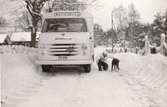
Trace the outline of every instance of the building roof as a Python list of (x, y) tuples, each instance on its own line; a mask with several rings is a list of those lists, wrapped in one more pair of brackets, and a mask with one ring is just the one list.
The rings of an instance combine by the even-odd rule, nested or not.
[(16, 41), (14, 42), (19, 41), (31, 41), (31, 32), (14, 32), (16, 33), (12, 33), (11, 38), (10, 36), (11, 41)]

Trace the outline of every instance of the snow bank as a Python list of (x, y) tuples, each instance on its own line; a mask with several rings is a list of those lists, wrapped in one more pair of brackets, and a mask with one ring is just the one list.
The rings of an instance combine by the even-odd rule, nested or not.
[(143, 83), (144, 84), (148, 86), (153, 89), (160, 88), (157, 90), (165, 88), (167, 89), (167, 57), (165, 57), (159, 54), (151, 54), (146, 56), (142, 56), (130, 53), (128, 54), (123, 54), (115, 55), (115, 56), (120, 58), (121, 62), (120, 65), (123, 70), (128, 72), (133, 75), (137, 78), (141, 80)]
[(128, 73), (128, 74), (133, 76), (134, 81), (138, 81), (139, 84), (145, 87), (146, 87), (147, 90), (151, 92), (146, 93), (148, 94), (148, 96), (154, 97), (155, 100), (156, 98), (156, 103), (158, 103), (158, 105), (165, 105), (166, 107), (167, 97), (167, 62), (167, 58), (159, 54), (144, 56), (137, 55), (135, 54), (130, 53), (128, 54), (124, 54), (114, 55), (119, 58), (120, 58), (121, 62), (120, 65), (122, 70), (123, 74)]
[[(141, 85), (147, 88), (150, 92), (148, 92), (149, 96), (154, 97), (155, 100), (156, 98), (156, 103), (158, 103), (160, 105), (165, 105), (165, 107), (167, 106), (166, 101), (167, 103), (167, 57), (164, 56), (160, 54), (152, 54), (145, 56), (141, 56), (141, 55), (128, 52), (129, 53), (124, 53), (110, 54), (108, 55), (116, 57), (120, 59), (120, 64), (121, 72), (120, 70), (121, 75), (131, 75), (132, 79)], [(111, 68), (111, 60), (108, 60), (108, 63)], [(97, 49), (99, 49), (98, 47)], [(109, 69), (110, 71), (110, 68)]]
[(0, 71), (2, 76), (1, 77), (1, 85), (2, 85), (1, 89), (2, 95), (1, 102), (2, 106), (7, 107), (14, 107), (18, 102), (23, 100), (28, 96), (33, 94), (33, 91), (32, 91), (34, 88), (39, 86), (41, 82), (41, 78), (42, 78), (38, 69), (41, 69), (35, 64), (36, 54), (36, 49), (22, 46), (1, 46), (0, 49), (1, 50), (0, 57)]

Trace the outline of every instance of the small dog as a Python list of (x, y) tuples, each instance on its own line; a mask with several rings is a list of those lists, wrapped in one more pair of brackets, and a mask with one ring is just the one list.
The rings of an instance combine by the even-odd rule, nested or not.
[(119, 64), (120, 60), (116, 58), (113, 58), (112, 60), (111, 71), (115, 70), (119, 70), (120, 68), (119, 69)]

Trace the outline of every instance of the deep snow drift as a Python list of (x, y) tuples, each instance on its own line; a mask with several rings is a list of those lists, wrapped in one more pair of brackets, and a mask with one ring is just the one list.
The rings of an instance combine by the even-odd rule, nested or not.
[[(150, 55), (144, 56), (138, 55), (131, 53), (125, 53), (111, 54), (109, 55), (117, 57), (121, 60), (120, 67), (121, 68), (120, 72), (97, 72), (96, 60), (92, 68), (92, 72), (88, 74), (84, 74), (72, 73), (69, 75), (65, 73), (59, 73), (55, 75), (47, 73), (42, 73), (40, 67), (34, 63), (36, 56), (36, 50), (20, 46), (18, 47), (1, 47), (0, 58), (1, 82), (2, 101), (1, 102), (3, 107), (12, 107), (16, 106), (23, 107), (28, 107), (36, 105), (35, 107), (41, 106), (46, 107), (52, 105), (62, 107), (78, 107), (76, 106), (85, 107), (103, 107), (112, 107), (110, 106), (119, 107), (167, 107), (167, 58), (159, 54)], [(95, 54), (96, 59), (98, 55), (105, 50), (105, 47), (97, 47), (95, 50), (96, 56)], [(108, 63), (112, 62), (108, 59)], [(41, 101), (38, 101), (40, 97)]]

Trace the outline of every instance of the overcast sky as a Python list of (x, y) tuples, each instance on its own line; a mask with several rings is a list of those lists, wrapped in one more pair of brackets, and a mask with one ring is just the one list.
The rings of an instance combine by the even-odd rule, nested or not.
[[(141, 21), (146, 23), (149, 22), (149, 23), (153, 21), (154, 17), (154, 15), (158, 12), (164, 13), (167, 8), (167, 0), (96, 0), (98, 1), (94, 4), (96, 5), (90, 8), (92, 9), (88, 8), (90, 9), (94, 16), (94, 22), (100, 24), (103, 28), (105, 30), (109, 29), (111, 25), (111, 20), (110, 14), (111, 16), (111, 10), (112, 12), (113, 8), (120, 6), (118, 5), (122, 5), (126, 8), (128, 8), (128, 4), (129, 5), (133, 3), (136, 9), (139, 13), (141, 17)], [(9, 0), (0, 0), (0, 3), (4, 5), (1, 6), (0, 15), (1, 16), (6, 16), (4, 15), (12, 12), (14, 8), (15, 10), (17, 6), (18, 9), (18, 5), (15, 4), (17, 4), (24, 5), (21, 3), (24, 3), (19, 1), (17, 2), (9, 2)], [(79, 0), (82, 1), (86, 1), (84, 0)], [(91, 1), (93, 0), (89, 0), (87, 1)]]
[(92, 10), (94, 16), (94, 20), (95, 22), (100, 24), (105, 30), (109, 28), (111, 25), (110, 17), (112, 9), (119, 6), (119, 5), (123, 5), (126, 8), (128, 8), (128, 5), (133, 3), (136, 9), (139, 13), (141, 17), (141, 21), (145, 23), (149, 22), (149, 23), (153, 21), (154, 17), (154, 15), (158, 12), (164, 13), (167, 8), (167, 0), (96, 0), (98, 1), (94, 7), (97, 7), (95, 8), (90, 9)]

